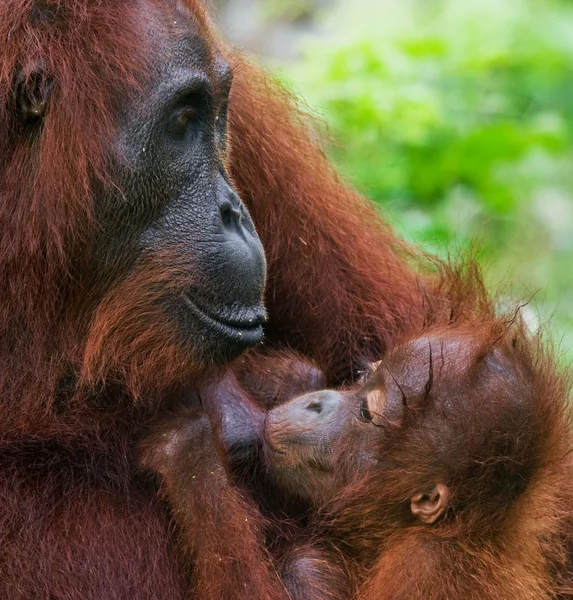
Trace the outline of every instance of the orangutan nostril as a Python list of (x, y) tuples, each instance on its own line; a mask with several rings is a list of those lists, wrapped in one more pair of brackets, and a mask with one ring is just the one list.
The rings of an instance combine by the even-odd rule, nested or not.
[(322, 413), (322, 409), (323, 407), (322, 402), (316, 399), (313, 399), (307, 404), (306, 409), (316, 413), (318, 414)]

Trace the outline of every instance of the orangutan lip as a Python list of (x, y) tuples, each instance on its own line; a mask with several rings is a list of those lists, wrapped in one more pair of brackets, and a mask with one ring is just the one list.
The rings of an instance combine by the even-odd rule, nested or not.
[(182, 295), (187, 306), (196, 317), (210, 328), (228, 337), (247, 345), (253, 345), (257, 344), (262, 340), (263, 334), (263, 325), (266, 319), (266, 314), (261, 310), (254, 310), (248, 311), (249, 316), (241, 320), (232, 320), (213, 315), (205, 311), (194, 302), (186, 295)]
[(269, 439), (265, 439), (265, 443), (264, 445), (266, 450), (271, 452), (272, 453), (280, 455), (287, 455), (286, 451), (281, 450), (276, 447), (267, 440)]
[(263, 447), (265, 451), (281, 455), (285, 455), (287, 451), (282, 451), (276, 448), (269, 437), (267, 429), (267, 425), (269, 414), (267, 413), (263, 421), (262, 434)]
[[(289, 453), (285, 450), (281, 450), (279, 446), (274, 442), (270, 440), (265, 429), (263, 435), (263, 439), (265, 447), (273, 453), (280, 455), (286, 455)], [(297, 447), (307, 449), (311, 447), (311, 445), (306, 443), (301, 443), (294, 440), (289, 440), (286, 445), (289, 447)]]

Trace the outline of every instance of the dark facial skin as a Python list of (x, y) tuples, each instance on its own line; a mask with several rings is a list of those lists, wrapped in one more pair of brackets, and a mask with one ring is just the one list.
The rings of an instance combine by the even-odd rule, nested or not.
[[(335, 495), (345, 481), (337, 467), (337, 448), (352, 439), (352, 461), (361, 469), (376, 464), (376, 458), (372, 453), (373, 441), (380, 436), (380, 430), (373, 426), (374, 415), (379, 419), (383, 408), (378, 379), (374, 376), (351, 391), (338, 391), (322, 389), (300, 395), (290, 400), (283, 398), (268, 411), (259, 403), (254, 402), (242, 389), (226, 379), (201, 391), (202, 405), (209, 415), (216, 435), (225, 451), (231, 469), (237, 472), (255, 467), (259, 457), (263, 456), (264, 470), (274, 484), (289, 495), (319, 505)], [(316, 390), (314, 378), (309, 376), (311, 370), (292, 369), (300, 374), (299, 389)], [(399, 402), (394, 397), (391, 402)], [(246, 378), (247, 383), (254, 383)]]
[[(228, 376), (221, 382), (203, 388), (200, 395), (203, 407), (209, 415), (216, 436), (224, 450), (230, 470), (249, 479), (262, 455), (265, 473), (273, 484), (294, 498), (316, 504), (320, 504), (333, 496), (343, 483), (336, 468), (336, 447), (344, 440), (352, 438), (353, 458), (363, 468), (365, 464), (376, 464), (371, 451), (372, 441), (379, 433), (372, 424), (368, 406), (374, 411), (374, 403), (381, 401), (373, 380), (352, 391), (316, 390), (291, 399), (280, 398), (276, 407), (267, 411), (264, 407), (265, 402), (255, 402)], [(292, 368), (300, 377), (298, 388), (310, 390), (317, 388), (313, 369), (303, 369), (293, 363)]]
[(126, 99), (120, 110), (121, 117), (116, 145), (114, 185), (98, 200), (96, 209), (101, 232), (96, 243), (97, 263), (90, 273), (95, 289), (101, 290), (106, 283), (125, 277), (133, 267), (147, 263), (164, 265), (166, 273), (158, 301), (181, 333), (181, 343), (192, 348), (197, 358), (216, 362), (230, 360), (245, 348), (260, 342), (265, 314), (261, 299), (265, 281), (266, 266), (263, 249), (247, 210), (229, 182), (225, 168), (227, 103), (232, 80), (232, 72), (222, 56), (212, 52), (190, 17), (166, 7), (162, 9), (149, 5), (147, 9), (149, 33), (156, 47), (153, 54), (162, 60), (150, 66), (142, 93)]

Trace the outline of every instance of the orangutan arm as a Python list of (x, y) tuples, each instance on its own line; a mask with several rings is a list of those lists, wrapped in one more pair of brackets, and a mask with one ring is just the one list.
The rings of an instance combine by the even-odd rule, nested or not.
[(180, 532), (181, 542), (190, 561), (193, 577), (192, 597), (204, 600), (286, 600), (288, 596), (264, 545), (264, 520), (254, 504), (230, 483), (215, 446), (210, 424), (206, 415), (188, 412), (170, 416), (155, 425), (153, 431), (143, 444), (142, 463), (161, 476), (161, 491), (171, 509), (172, 517)]

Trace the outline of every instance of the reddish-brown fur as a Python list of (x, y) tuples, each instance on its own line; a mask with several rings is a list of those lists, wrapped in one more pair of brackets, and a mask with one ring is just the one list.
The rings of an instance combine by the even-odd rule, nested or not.
[[(449, 327), (432, 328), (424, 332), (424, 340), (460, 339), (469, 346), (475, 344), (468, 358), (451, 356), (456, 371), (467, 368), (467, 377), (461, 372), (453, 392), (463, 399), (447, 417), (445, 432), (440, 418), (425, 416), (424, 402), (432, 405), (432, 390), (428, 401), (412, 398), (412, 414), (422, 410), (421, 424), (399, 426), (383, 441), (389, 448), (379, 455), (382, 463), (394, 466), (352, 481), (325, 511), (321, 519), (328, 531), (360, 565), (357, 596), (361, 600), (456, 600), (553, 599), (558, 593), (571, 594), (570, 584), (562, 582), (571, 576), (566, 556), (572, 510), (573, 486), (570, 454), (573, 450), (571, 412), (568, 402), (569, 383), (556, 370), (554, 360), (545, 353), (538, 340), (530, 340), (520, 327), (484, 314), (483, 319)], [(425, 526), (407, 514), (408, 499), (445, 478), (454, 498), (444, 521)], [(478, 392), (469, 384), (485, 356), (499, 356), (510, 365), (507, 394), (499, 383)], [(432, 352), (436, 406), (441, 406), (439, 382), (452, 365), (440, 362), (440, 347), (428, 348)], [(391, 372), (408, 395), (408, 372)], [(387, 361), (389, 371), (401, 363), (390, 354)], [(409, 347), (407, 339), (397, 350)], [(524, 378), (517, 384), (509, 382), (514, 378)]]
[[(192, 596), (204, 600), (237, 600), (245, 598), (256, 600), (345, 600), (348, 582), (340, 553), (321, 549), (313, 544), (294, 521), (290, 522), (282, 511), (261, 511), (259, 499), (251, 494), (243, 484), (238, 485), (221, 444), (200, 402), (198, 396), (155, 423), (141, 445), (141, 461), (146, 468), (160, 475), (160, 491), (170, 509), (190, 570), (193, 574), (191, 585)], [(201, 390), (201, 398), (223, 398), (238, 410), (257, 411), (252, 401), (243, 391), (233, 374), (227, 374), (224, 380)], [(307, 363), (288, 354), (261, 357), (261, 363), (270, 364), (273, 359), (288, 369), (281, 373), (275, 372), (272, 381), (277, 384), (282, 377), (287, 382), (295, 371)], [(312, 386), (314, 366), (299, 375)], [(272, 398), (281, 402), (274, 385), (265, 397), (270, 404)]]
[(267, 304), (271, 321), (267, 331), (268, 344), (282, 344), (287, 337), (291, 347), (317, 360), (331, 381), (349, 378), (357, 356), (379, 356), (412, 324), (420, 324), (424, 309), (425, 292), (421, 281), (409, 261), (409, 250), (380, 219), (371, 205), (342, 182), (324, 155), (317, 132), (307, 133), (311, 125), (290, 94), (279, 89), (257, 68), (236, 57), (235, 62), (236, 77), (230, 103), (231, 143), (231, 172), (241, 194), (249, 208), (265, 247), (269, 269)]
[[(335, 496), (316, 508), (309, 522), (302, 529), (288, 524), (281, 512), (255, 520), (265, 528), (257, 532), (242, 526), (252, 554), (265, 563), (267, 579), (275, 564), (294, 599), (353, 598), (360, 600), (536, 600), (573, 597), (571, 560), (573, 477), (571, 415), (568, 378), (562, 375), (540, 339), (527, 333), (517, 314), (498, 317), (474, 267), (466, 271), (444, 271), (441, 303), (423, 328), (411, 331), (384, 360), (364, 389), (384, 389), (383, 377), (402, 393), (406, 412), (396, 420), (378, 415), (380, 438), (368, 437), (380, 462), (361, 469), (355, 457), (365, 450), (354, 429), (334, 443)], [(214, 433), (199, 410), (206, 435), (216, 437), (210, 457), (219, 452), (217, 475), (234, 499), (218, 494), (217, 510), (241, 500), (249, 506), (248, 521), (253, 521), (254, 501), (261, 502), (269, 494), (297, 494), (297, 484), (269, 488), (250, 482), (243, 472), (238, 484), (218, 438), (233, 410), (248, 410), (270, 436), (268, 421), (258, 416), (252, 398), (267, 409), (288, 399), (288, 387), (298, 375), (294, 395), (315, 390), (321, 384), (318, 368), (293, 354), (252, 355), (239, 369), (242, 383), (254, 392), (248, 396), (232, 376), (200, 393), (214, 418)], [(208, 486), (209, 472), (190, 468), (187, 457), (195, 455), (198, 437), (191, 433), (188, 413), (181, 413), (158, 424), (143, 448), (145, 463), (163, 475), (162, 487), (188, 545), (212, 542), (214, 555), (231, 552), (231, 566), (245, 560), (243, 546), (230, 546), (233, 533), (220, 532), (209, 517), (198, 523), (196, 515), (210, 512), (200, 485)], [(453, 495), (440, 522), (425, 525), (410, 514), (410, 498), (442, 481)], [(219, 575), (206, 581), (241, 581), (226, 564), (211, 566)], [(238, 598), (242, 595), (230, 585), (204, 597)], [(302, 450), (296, 442), (279, 446), (286, 462)], [(287, 598), (274, 577), (274, 598)], [(264, 580), (255, 572), (252, 581), (243, 583), (249, 589)], [(275, 457), (267, 465), (272, 479)], [(274, 558), (265, 553), (266, 546), (272, 549)]]
[[(231, 485), (224, 468), (224, 457), (218, 454), (208, 419), (198, 403), (194, 406), (163, 421), (146, 440), (143, 458), (146, 467), (165, 474), (163, 489), (168, 490), (173, 519), (178, 525), (182, 548), (187, 552), (188, 566), (193, 573), (192, 596), (206, 600), (230, 599), (242, 597), (264, 600), (285, 598), (280, 580), (274, 571), (267, 551), (261, 542), (265, 522), (255, 504)], [(174, 423), (184, 423), (184, 430), (168, 433)], [(180, 447), (182, 438), (190, 442), (184, 448)], [(165, 453), (156, 452), (160, 447)]]
[[(97, 229), (92, 198), (94, 187), (110, 185), (108, 153), (114, 130), (117, 100), (136, 86), (144, 86), (151, 45), (138, 4), (113, 0), (4, 0), (0, 6), (0, 275), (2, 286), (0, 314), (0, 427), (1, 451), (0, 510), (0, 597), (13, 598), (182, 598), (188, 585), (164, 511), (154, 494), (135, 480), (132, 449), (141, 427), (198, 373), (176, 352), (169, 323), (155, 310), (154, 295), (163, 281), (179, 278), (159, 263), (133, 274), (103, 298), (84, 295), (82, 279)], [(233, 176), (250, 208), (266, 248), (269, 262), (269, 342), (276, 346), (291, 345), (318, 361), (332, 382), (352, 377), (356, 350), (367, 356), (377, 356), (414, 322), (421, 320), (425, 294), (401, 244), (368, 204), (340, 182), (293, 101), (262, 72), (228, 51), (237, 69), (230, 111), (231, 155), (229, 161)], [(15, 77), (20, 69), (25, 79), (44, 72), (40, 86), (51, 85), (51, 101), (40, 138), (29, 139), (16, 116)], [(200, 4), (189, 0), (186, 6), (209, 40), (211, 35)], [(249, 569), (260, 574), (256, 556), (251, 556)], [(260, 593), (272, 599), (273, 586)], [(149, 0), (162, 10), (162, 0)]]

